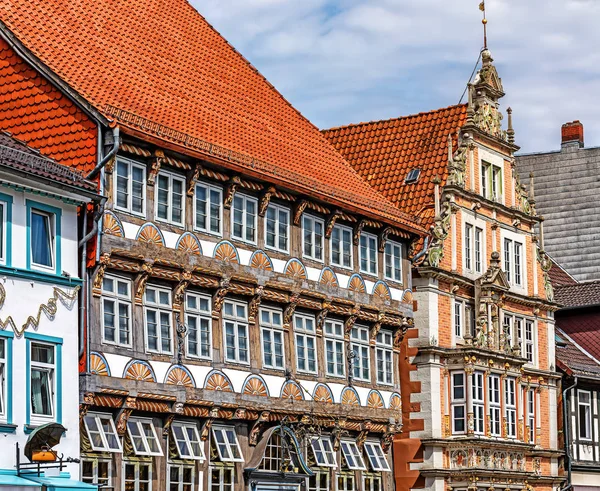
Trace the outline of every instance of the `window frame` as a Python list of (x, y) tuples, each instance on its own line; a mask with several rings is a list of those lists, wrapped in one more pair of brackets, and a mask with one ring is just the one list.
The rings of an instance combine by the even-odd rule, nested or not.
[[(223, 191), (222, 187), (208, 183), (204, 181), (197, 181), (194, 188), (193, 207), (194, 220), (193, 221), (193, 230), (220, 237), (223, 237)], [(207, 201), (205, 202), (206, 206), (206, 222), (209, 226), (205, 228), (198, 227), (197, 223), (198, 211), (198, 189), (200, 186), (206, 190)], [(218, 193), (219, 197), (218, 203), (219, 215), (219, 231), (213, 231), (210, 226), (211, 218), (212, 218), (211, 209), (213, 205), (211, 193), (213, 191)]]
[[(359, 254), (359, 269), (361, 273), (373, 276), (378, 276), (379, 259), (378, 238), (376, 235), (364, 232), (360, 234), (358, 250)], [(371, 265), (373, 261), (369, 257), (372, 252), (371, 246), (373, 246), (374, 254), (374, 270), (367, 268), (363, 268), (363, 255), (365, 250), (367, 257), (366, 260), (366, 264)], [(364, 240), (366, 245), (362, 245)]]
[[(58, 414), (59, 404), (63, 403), (59, 399), (60, 372), (59, 367), (60, 361), (58, 351), (58, 345), (53, 343), (35, 339), (33, 339), (27, 348), (29, 357), (28, 376), (30, 383), (29, 393), (27, 394), (28, 400), (28, 407), (32, 418), (48, 421), (58, 421)], [(51, 407), (51, 414), (41, 414), (35, 413), (31, 399), (33, 388), (32, 378), (32, 373), (34, 369), (42, 371), (47, 371), (51, 370), (49, 378), (51, 381), (51, 397), (50, 401)], [(49, 363), (39, 362), (33, 360), (32, 351), (35, 344), (52, 348), (54, 363)]]
[[(100, 305), (102, 324), (102, 343), (117, 346), (132, 348), (132, 315), (133, 305), (131, 291), (132, 293), (132, 284), (131, 279), (112, 274), (106, 274), (103, 279), (101, 290), (101, 300)], [(106, 339), (105, 333), (106, 329), (105, 320), (105, 301), (112, 301), (116, 307), (113, 313), (114, 320), (119, 322), (115, 323), (114, 329), (116, 341), (110, 341)], [(121, 332), (119, 307), (124, 304), (127, 308), (128, 318), (127, 333), (128, 343), (124, 343), (120, 342), (121, 338)], [(126, 283), (128, 292), (127, 295), (123, 295), (118, 292), (118, 282)], [(112, 280), (116, 288), (111, 292), (105, 290), (105, 280)]]
[[(258, 199), (249, 195), (241, 193), (235, 193), (230, 210), (231, 211), (230, 216), (231, 226), (230, 231), (231, 239), (253, 245), (257, 245), (258, 241)], [(240, 199), (243, 199), (242, 222), (242, 232), (241, 236), (235, 236), (235, 220), (236, 200)], [(250, 202), (254, 203), (254, 220), (253, 224), (254, 230), (254, 240), (250, 240), (246, 238), (248, 234), (247, 215), (248, 215), (247, 204)]]
[[(184, 491), (185, 486), (189, 486), (191, 491), (194, 491), (196, 482), (196, 465), (187, 464), (183, 463), (177, 463), (170, 461), (167, 462), (166, 475), (167, 478), (166, 483), (166, 489), (170, 490), (172, 484), (177, 484), (178, 491)], [(179, 472), (178, 471), (179, 480), (174, 483), (171, 479), (171, 469), (177, 468)], [(185, 469), (191, 470), (191, 482), (185, 482), (183, 477)]]
[[(160, 354), (173, 354), (173, 318), (172, 295), (172, 291), (168, 288), (152, 284), (145, 287), (143, 302), (144, 324), (145, 344), (146, 352)], [(157, 349), (150, 349), (149, 344), (148, 317), (147, 315), (148, 311), (154, 311), (156, 315), (156, 327)], [(161, 314), (167, 314), (169, 321), (169, 351), (163, 349), (163, 341)], [(157, 300), (154, 303), (147, 300), (148, 290), (156, 290), (156, 296)], [(169, 301), (169, 306), (160, 303), (160, 293), (167, 293)]]
[[(171, 437), (173, 438), (179, 457), (184, 460), (193, 460), (203, 462), (206, 460), (204, 448), (204, 441), (201, 440), (197, 425), (189, 421), (173, 421), (171, 428)], [(184, 456), (178, 443), (183, 440), (177, 438), (175, 431), (176, 427), (181, 429), (185, 445), (189, 451)], [(190, 438), (187, 429), (192, 429), (195, 439), (193, 442)], [(197, 443), (200, 454), (196, 455), (193, 450), (194, 443)]]
[[(308, 485), (308, 491), (331, 491), (331, 479), (330, 472), (325, 470), (313, 470), (313, 475), (309, 476)], [(320, 479), (321, 477), (325, 477), (326, 482), (325, 487), (321, 486)], [(311, 479), (315, 479), (315, 483), (314, 486), (311, 482)]]
[[(135, 417), (130, 417), (127, 421), (126, 427), (133, 449), (135, 456), (163, 456), (164, 454), (161, 446), (161, 442), (157, 435), (156, 429), (151, 418)], [(138, 450), (134, 442), (134, 438), (131, 432), (130, 424), (136, 424), (142, 442), (145, 448), (144, 450)], [(152, 434), (149, 438), (155, 440), (156, 446), (158, 450), (155, 452), (150, 449), (150, 445), (148, 441), (149, 437), (143, 430), (143, 425), (149, 425), (152, 430)]]
[[(593, 401), (592, 392), (588, 390), (583, 390), (577, 389), (577, 410), (576, 415), (578, 431), (577, 432), (578, 440), (583, 441), (593, 441), (593, 425), (592, 402)], [(581, 409), (583, 408), (587, 408), (586, 416), (585, 420), (586, 436), (582, 436), (582, 430)], [(586, 394), (589, 398), (587, 403), (581, 401), (581, 396)]]
[(498, 165), (487, 160), (481, 159), (480, 174), (480, 184), (481, 194), (484, 198), (494, 202), (503, 203), (504, 199), (503, 178), (504, 170), (502, 165)]
[[(274, 203), (269, 203), (263, 219), (264, 225), (264, 237), (265, 249), (283, 253), (289, 253), (291, 244), (291, 211), (289, 207)], [(276, 245), (272, 246), (268, 244), (268, 218), (269, 210), (275, 210), (276, 214), (274, 239)], [(278, 245), (281, 238), (280, 233), (280, 213), (283, 212), (287, 215), (286, 232), (286, 248), (280, 248)]]
[(0, 228), (1, 237), (0, 240), (0, 264), (10, 267), (12, 263), (12, 213), (13, 197), (4, 193), (0, 193), (0, 217), (1, 221)]
[[(466, 375), (464, 371), (450, 371), (450, 393), (451, 427), (451, 431), (453, 435), (459, 435), (466, 434), (467, 430), (467, 391), (468, 389)], [(462, 397), (455, 397), (455, 391), (457, 387), (462, 387), (463, 395)], [(463, 413), (461, 418), (456, 417), (456, 410), (462, 408)], [(457, 385), (455, 376), (459, 376), (462, 377), (462, 384)], [(456, 423), (462, 420), (462, 430), (457, 429)]]
[(523, 324), (522, 356), (527, 360), (527, 364), (535, 366), (536, 364), (536, 352), (535, 348), (536, 342), (536, 323), (534, 320), (525, 318)]
[[(112, 465), (113, 463), (111, 458), (109, 458), (82, 456), (81, 461), (80, 481), (90, 484), (98, 484), (99, 489), (101, 489), (100, 485), (106, 487), (111, 487), (112, 481)], [(98, 464), (100, 463), (107, 464), (108, 473), (107, 471), (106, 485), (102, 485), (99, 481), (99, 473)], [(83, 475), (84, 469), (84, 462), (88, 462), (92, 464), (92, 474), (91, 478), (94, 480), (91, 482), (84, 480), (87, 478)]]
[[(225, 299), (222, 311), (222, 331), (224, 351), (224, 360), (227, 362), (246, 365), (250, 364), (249, 328), (248, 313), (248, 304), (245, 302), (229, 299)], [(225, 324), (228, 322), (234, 325), (234, 334), (235, 344), (234, 346), (235, 358), (233, 359), (228, 356), (227, 332)], [(239, 331), (239, 327), (243, 327), (245, 331), (245, 348), (240, 348)], [(237, 306), (243, 306), (245, 314), (244, 318), (237, 316)], [(232, 304), (234, 314), (226, 314), (226, 304)], [(241, 351), (246, 351), (246, 361), (241, 360)]]
[[(26, 218), (27, 222), (26, 233), (26, 266), (28, 270), (38, 271), (51, 274), (62, 274), (62, 269), (61, 265), (62, 261), (61, 243), (62, 241), (62, 209), (26, 198)], [(35, 263), (33, 259), (33, 250), (32, 215), (34, 212), (40, 215), (48, 217), (49, 230), (51, 235), (50, 242), (52, 262), (51, 266)]]
[[(353, 379), (361, 381), (370, 382), (372, 377), (371, 370), (371, 358), (370, 354), (371, 350), (370, 343), (370, 336), (368, 327), (363, 325), (356, 324), (351, 328), (350, 339), (350, 349), (355, 352), (353, 367)], [(365, 369), (367, 374), (365, 378)]]
[(535, 389), (531, 388), (527, 390), (526, 397), (527, 398), (526, 402), (527, 406), (526, 411), (527, 423), (529, 427), (529, 443), (535, 443), (536, 423), (536, 409), (537, 403)]
[[(527, 272), (526, 270), (527, 264), (526, 241), (524, 236), (520, 236), (516, 234), (505, 233), (503, 232), (501, 237), (502, 251), (502, 263), (504, 272), (507, 279), (512, 288), (523, 291), (527, 290)], [(518, 246), (519, 254), (515, 254), (516, 246)], [(519, 277), (519, 281), (517, 284), (517, 273)], [(519, 263), (517, 267), (517, 259)]]
[[(388, 330), (380, 330), (377, 334), (375, 342), (375, 352), (376, 378), (377, 384), (382, 385), (393, 386), (394, 382), (394, 362), (393, 339), (393, 333)], [(382, 364), (384, 367), (383, 371), (384, 375), (389, 371), (389, 381), (380, 379), (380, 357), (381, 355), (389, 356), (389, 361), (384, 358)], [(381, 339), (385, 337), (390, 339), (388, 343), (387, 339), (384, 343)]]
[[(364, 442), (364, 448), (367, 456), (367, 460), (369, 461), (371, 468), (374, 472), (391, 472), (391, 470), (388, 459), (379, 442), (369, 441)], [(372, 454), (369, 451), (370, 448), (373, 451)]]
[[(309, 314), (299, 313), (295, 313), (293, 318), (294, 326), (294, 336), (296, 351), (296, 368), (298, 372), (309, 374), (318, 374), (318, 354), (316, 328), (316, 317)], [(311, 351), (308, 345), (307, 339), (312, 339), (313, 349), (312, 347), (313, 354), (314, 370), (309, 370), (310, 360), (308, 354)], [(301, 357), (299, 352), (300, 348), (299, 338), (303, 338), (303, 345), (304, 357)], [(311, 321), (313, 327), (312, 331), (305, 328), (307, 319)], [(306, 368), (300, 368), (300, 362), (301, 358), (305, 359)], [(302, 327), (298, 327), (297, 320), (301, 320)]]
[(474, 335), (475, 317), (474, 305), (466, 300), (459, 298), (453, 298), (453, 304), (452, 317), (454, 338), (455, 342), (464, 342), (466, 335), (470, 327), (471, 332), (469, 333), (472, 337)]
[[(336, 223), (333, 228), (329, 239), (330, 245), (330, 264), (337, 267), (348, 270), (353, 270), (354, 259), (353, 228)], [(335, 252), (339, 253), (341, 259), (340, 263), (335, 262), (333, 258), (334, 254), (334, 234), (336, 230), (340, 230), (340, 248)], [(350, 250), (349, 259), (349, 265), (343, 265), (344, 253), (344, 235), (349, 233), (349, 252)]]
[[(325, 248), (325, 222), (323, 219), (311, 214), (302, 214), (302, 257), (322, 263), (324, 262)], [(305, 220), (312, 221), (311, 237), (312, 241), (311, 254), (306, 254), (306, 246), (307, 244), (305, 238), (306, 231)], [(317, 257), (316, 250), (317, 252), (317, 234), (315, 228), (315, 223), (319, 223), (321, 225), (320, 244), (320, 257)]]
[[(185, 222), (186, 195), (186, 177), (171, 171), (160, 170), (155, 178), (154, 191), (154, 214), (156, 221), (181, 227), (185, 227), (186, 221)], [(160, 182), (161, 178), (165, 178), (168, 180), (167, 197), (167, 218), (159, 217), (159, 201), (158, 196), (160, 188)], [(174, 221), (173, 216), (174, 204), (173, 199), (174, 195), (173, 186), (173, 181), (179, 181), (181, 184), (181, 221)]]
[[(147, 165), (125, 157), (117, 156), (113, 173), (113, 185), (114, 189), (113, 196), (113, 205), (116, 210), (136, 216), (142, 217), (146, 217), (147, 197)], [(133, 174), (132, 169), (135, 167), (142, 171), (142, 194), (141, 198), (142, 204), (142, 212), (133, 211), (133, 203), (132, 205), (133, 195), (132, 189), (133, 185)], [(127, 179), (127, 205), (124, 207), (118, 205), (118, 182), (119, 178), (118, 171), (120, 163), (124, 163), (128, 166)]]
[(480, 435), (485, 435), (485, 405), (486, 401), (485, 386), (485, 379), (484, 372), (480, 371), (474, 371), (472, 375), (472, 395), (473, 411), (474, 433)]
[[(211, 436), (214, 440), (215, 447), (219, 456), (220, 461), (224, 463), (233, 462), (231, 463), (240, 462), (244, 462), (244, 458), (234, 426), (220, 425), (213, 425), (211, 428)], [(229, 456), (224, 456), (221, 448), (217, 442), (216, 431), (220, 431), (223, 436), (223, 441), (227, 449)], [(234, 453), (230, 450), (235, 446), (240, 457), (234, 457)], [(234, 442), (231, 441), (227, 435), (228, 430), (234, 438)]]
[(126, 466), (129, 465), (134, 467), (134, 472), (133, 491), (140, 491), (140, 469), (142, 466), (148, 468), (148, 481), (142, 481), (148, 484), (147, 491), (152, 491), (153, 469), (152, 461), (142, 461), (138, 460), (122, 459), (122, 477), (121, 482), (123, 490), (127, 489), (126, 484), (127, 480), (126, 473)]
[[(185, 300), (184, 313), (188, 329), (186, 335), (186, 356), (191, 359), (208, 360), (212, 360), (213, 339), (212, 330), (213, 332), (212, 320), (212, 296), (194, 291), (186, 291)], [(190, 326), (191, 324), (190, 319), (195, 318), (196, 328), (196, 352), (201, 354), (203, 345), (202, 340), (202, 320), (208, 321), (208, 330), (207, 334), (208, 350), (208, 355), (198, 354), (191, 354), (190, 345), (191, 347), (190, 335), (191, 331)], [(189, 307), (188, 298), (195, 297), (198, 307), (201, 303), (201, 299), (208, 301), (208, 310), (204, 311), (199, 307), (195, 308)]]
[(13, 393), (12, 380), (12, 333), (2, 333), (0, 336), (0, 342), (3, 346), (4, 356), (0, 357), (0, 422), (5, 422), (8, 424), (12, 424), (12, 397)]
[(352, 470), (367, 471), (366, 466), (362, 454), (355, 441), (347, 439), (342, 439), (340, 442), (340, 448), (348, 469)]
[[(344, 335), (344, 323), (335, 319), (326, 319), (323, 329), (324, 357), (325, 355), (325, 374), (332, 377), (341, 378), (345, 377), (347, 369), (346, 364), (346, 345)], [(342, 361), (342, 369), (341, 374), (336, 367), (333, 373), (329, 371), (329, 362), (327, 357), (328, 351), (328, 342), (332, 344), (335, 348), (332, 352), (337, 356), (339, 353), (339, 347), (341, 347)], [(339, 327), (341, 326), (341, 334), (335, 333), (335, 327), (331, 333), (327, 333), (327, 329), (329, 325), (333, 325)], [(333, 363), (334, 366), (339, 365), (334, 358)]]
[[(261, 347), (261, 354), (263, 367), (269, 369), (282, 371), (286, 369), (285, 341), (285, 333), (283, 325), (283, 310), (271, 307), (259, 307), (259, 320)], [(269, 343), (273, 363), (268, 364), (266, 360), (267, 356), (266, 343)], [(276, 354), (276, 348), (277, 344), (275, 340), (276, 335), (279, 335), (281, 342), (281, 351), (280, 355)], [(269, 322), (263, 323), (263, 312), (269, 315)], [(279, 315), (280, 325), (274, 323), (274, 314)], [(278, 356), (281, 357), (281, 367), (276, 362)], [(266, 340), (265, 333), (269, 333), (270, 339)]]
[[(211, 463), (208, 469), (208, 487), (207, 491), (214, 491), (212, 480), (213, 474), (215, 471), (219, 473), (219, 477), (218, 482), (219, 482), (218, 491), (234, 491), (236, 483), (235, 480), (235, 465), (231, 464), (228, 465)], [(228, 485), (225, 483), (223, 475), (225, 471), (231, 472), (231, 485)]]
[[(382, 479), (381, 475), (372, 473), (363, 473), (362, 482), (363, 480), (363, 491), (383, 491), (383, 486)], [(379, 484), (375, 485), (376, 481)]]
[[(356, 477), (354, 472), (349, 472), (340, 472), (335, 475), (336, 487), (336, 491), (356, 491)], [(343, 487), (340, 487), (340, 480), (344, 481), (343, 482)]]
[[(123, 448), (112, 417), (111, 413), (93, 412), (88, 412), (83, 419), (84, 427), (86, 431), (92, 450), (100, 452), (123, 453)], [(93, 443), (93, 438), (92, 438), (88, 422), (88, 418), (94, 417), (96, 425), (99, 430), (97, 433), (99, 434), (103, 444), (102, 446), (98, 446)], [(102, 423), (103, 420), (108, 420), (111, 431), (110, 433), (114, 436), (117, 444), (117, 449), (110, 447), (108, 441), (104, 427)]]
[[(337, 468), (337, 457), (329, 436), (314, 436), (310, 438), (310, 444), (317, 467), (326, 468)], [(319, 451), (323, 457), (323, 463), (319, 462), (317, 455)], [(318, 449), (314, 448), (318, 445)], [(328, 445), (328, 449), (324, 447)]]
[[(385, 245), (383, 254), (384, 258), (384, 278), (387, 280), (394, 281), (403, 284), (403, 252), (404, 248), (402, 243), (396, 241), (388, 240)], [(399, 255), (399, 274), (396, 278), (395, 269), (393, 264), (396, 257), (396, 248)], [(388, 266), (390, 266), (390, 271), (392, 271), (392, 275), (388, 275)], [(388, 248), (392, 250), (388, 254)]]
[(510, 438), (515, 439), (517, 436), (517, 420), (516, 383), (516, 379), (513, 377), (506, 377), (504, 380), (504, 416), (506, 423), (506, 438)]
[(502, 380), (499, 374), (490, 374), (488, 377), (488, 397), (490, 424), (490, 435), (496, 437), (502, 437), (502, 424), (501, 389)]

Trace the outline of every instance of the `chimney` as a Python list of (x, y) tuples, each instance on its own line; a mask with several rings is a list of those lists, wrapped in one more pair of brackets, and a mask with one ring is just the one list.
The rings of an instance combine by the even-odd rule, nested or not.
[(561, 148), (584, 148), (584, 133), (583, 124), (578, 120), (574, 120), (576, 121), (566, 123), (562, 125), (561, 132)]

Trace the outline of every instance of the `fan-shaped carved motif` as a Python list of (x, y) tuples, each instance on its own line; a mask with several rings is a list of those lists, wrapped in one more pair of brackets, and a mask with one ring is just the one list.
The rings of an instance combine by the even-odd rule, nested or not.
[(251, 377), (245, 382), (243, 392), (245, 394), (256, 396), (262, 396), (267, 397), (269, 394), (266, 386), (263, 380), (260, 377), (254, 376)]
[(233, 388), (230, 382), (227, 377), (223, 374), (219, 372), (213, 372), (207, 379), (205, 385), (205, 389), (210, 390), (229, 392), (233, 392)]
[(157, 382), (153, 371), (150, 366), (146, 363), (141, 361), (134, 361), (127, 366), (125, 371), (124, 378), (129, 379), (140, 381), (151, 382)]
[(154, 224), (150, 223), (145, 223), (139, 230), (136, 239), (140, 241), (140, 242), (163, 246), (165, 245), (164, 238), (162, 234), (158, 228)]
[(299, 401), (304, 399), (302, 391), (300, 387), (296, 383), (292, 381), (288, 381), (283, 386), (281, 394), (281, 398), (286, 399), (297, 400)]
[(104, 376), (110, 376), (110, 371), (107, 363), (105, 359), (100, 353), (92, 352), (90, 356), (90, 372), (97, 375)]
[(379, 281), (374, 285), (373, 290), (373, 295), (388, 301), (391, 300), (391, 296), (390, 291), (388, 286), (385, 282), (381, 281)]
[(292, 259), (288, 261), (285, 270), (285, 274), (290, 276), (296, 279), (306, 279), (307, 275), (306, 270), (303, 264), (297, 259)]
[(360, 406), (360, 401), (356, 392), (356, 391), (348, 387), (343, 390), (341, 397), (341, 404), (345, 405)]
[(109, 235), (120, 237), (124, 237), (124, 230), (120, 221), (114, 213), (107, 211), (103, 217), (103, 233)]
[(226, 262), (233, 263), (239, 263), (239, 258), (237, 250), (230, 242), (224, 241), (217, 244), (214, 253), (214, 257), (219, 260)]
[(254, 252), (251, 257), (250, 262), (250, 266), (257, 269), (268, 271), (273, 271), (273, 265), (271, 260), (265, 252), (261, 250)]
[(185, 233), (181, 235), (176, 244), (176, 249), (192, 255), (202, 255), (202, 251), (200, 243), (196, 236), (189, 232), (185, 232)]
[(188, 387), (196, 387), (190, 373), (187, 370), (180, 366), (175, 366), (170, 369), (167, 373), (165, 383), (171, 385), (176, 385)]
[(396, 393), (393, 393), (390, 398), (389, 409), (397, 410), (401, 410), (402, 408), (402, 404), (400, 395)]
[(408, 303), (412, 303), (413, 301), (413, 295), (411, 290), (409, 289), (408, 289), (403, 292), (402, 301), (403, 302)]
[(319, 402), (333, 403), (333, 397), (330, 389), (326, 385), (320, 384), (316, 386), (313, 396), (314, 401)]
[(357, 274), (353, 274), (350, 279), (348, 286), (348, 290), (360, 293), (365, 293), (366, 291), (366, 287), (364, 281), (361, 276)]
[(376, 391), (371, 391), (369, 394), (367, 403), (368, 407), (379, 409), (384, 408), (385, 406), (382, 397), (380, 393)]
[(324, 268), (320, 275), (319, 283), (327, 287), (337, 287), (339, 283), (336, 274), (329, 268)]

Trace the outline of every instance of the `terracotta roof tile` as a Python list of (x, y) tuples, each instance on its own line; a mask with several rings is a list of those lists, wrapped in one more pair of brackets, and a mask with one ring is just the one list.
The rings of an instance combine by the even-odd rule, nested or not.
[(560, 286), (555, 289), (555, 298), (557, 302), (565, 307), (582, 307), (587, 306), (600, 305), (600, 280), (595, 281), (585, 282)]
[(552, 285), (556, 288), (561, 286), (578, 284), (576, 280), (563, 268), (559, 265), (556, 261), (552, 260), (552, 266), (549, 272), (549, 277)]
[(572, 339), (568, 334), (557, 327), (556, 330), (557, 341), (556, 346), (556, 352), (557, 366), (570, 375), (600, 377), (600, 363), (581, 346)]
[(585, 350), (585, 351), (598, 360), (600, 360), (600, 312), (594, 308), (583, 309), (564, 311), (559, 311), (555, 314), (557, 326), (570, 336), (572, 340)]
[[(434, 177), (439, 176), (443, 183), (447, 177), (447, 135), (452, 134), (455, 148), (457, 130), (466, 122), (466, 105), (457, 105), (429, 112), (387, 120), (362, 123), (324, 130), (323, 133), (341, 154), (367, 182), (401, 209), (407, 213), (423, 217), (429, 220), (434, 216), (426, 210), (433, 204)], [(417, 182), (410, 184), (404, 182), (409, 171), (417, 168), (422, 171)]]

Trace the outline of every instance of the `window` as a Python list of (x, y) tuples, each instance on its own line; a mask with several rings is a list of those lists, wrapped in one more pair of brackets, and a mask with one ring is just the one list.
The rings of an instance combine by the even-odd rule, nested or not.
[(356, 491), (355, 482), (355, 478), (354, 474), (342, 473), (337, 475), (337, 491)]
[(162, 456), (163, 454), (153, 423), (150, 419), (146, 419), (132, 418), (130, 417), (127, 422), (127, 429), (133, 448), (135, 455), (140, 456)]
[(315, 437), (311, 439), (311, 445), (314, 454), (316, 465), (320, 467), (337, 467), (336, 458), (330, 438), (326, 436), (322, 436), (320, 437)]
[(326, 366), (326, 374), (334, 376), (343, 377), (345, 373), (345, 357), (343, 324), (340, 321), (326, 320), (325, 325), (325, 344)]
[(375, 350), (376, 356), (377, 382), (380, 384), (393, 385), (393, 336), (391, 332), (387, 331), (381, 331), (377, 334), (376, 341), (376, 346)]
[(524, 319), (520, 317), (517, 317), (503, 312), (503, 329), (506, 337), (508, 337), (507, 342), (511, 347), (519, 347), (522, 345), (523, 325)]
[(111, 470), (112, 464), (111, 460), (97, 459), (82, 459), (81, 464), (81, 480), (86, 483), (98, 485), (100, 487), (111, 487)]
[(168, 464), (167, 477), (168, 475), (167, 489), (170, 491), (193, 491), (194, 487), (194, 479), (195, 469), (192, 465), (174, 464), (170, 464)]
[(7, 358), (8, 355), (7, 350), (7, 343), (6, 339), (0, 338), (0, 415), (2, 419), (6, 419), (8, 415), (7, 407), (8, 399), (11, 394), (8, 393), (7, 381), (9, 366)]
[(486, 162), (482, 162), (481, 167), (481, 180), (482, 190), (481, 194), (486, 198), (496, 201), (501, 201), (502, 197), (502, 171), (501, 167)]
[(341, 443), (342, 454), (345, 460), (347, 467), (351, 470), (366, 470), (365, 464), (360, 452), (355, 442), (350, 440), (342, 440)]
[(416, 169), (411, 169), (405, 178), (405, 183), (409, 184), (417, 181), (420, 175), (421, 170), (418, 168), (414, 168)]
[(12, 246), (11, 233), (10, 229), (12, 220), (12, 205), (13, 197), (0, 193), (0, 204), (0, 264), (10, 265), (11, 261), (11, 250)]
[(331, 264), (345, 268), (352, 269), (352, 231), (350, 228), (339, 225), (334, 225), (331, 236)]
[(377, 442), (370, 442), (366, 441), (364, 446), (372, 471), (391, 471), (390, 467), (386, 457), (383, 451), (381, 444)]
[(145, 215), (145, 174), (146, 170), (144, 164), (139, 164), (129, 160), (118, 157), (116, 168), (115, 203), (115, 208), (124, 211), (139, 215)]
[(330, 491), (330, 476), (328, 471), (313, 471), (313, 476), (309, 477), (309, 482), (308, 491)]
[(525, 320), (525, 337), (523, 345), (523, 357), (526, 358), (529, 363), (534, 364), (534, 322), (530, 320)]
[(387, 241), (385, 245), (384, 255), (385, 271), (385, 278), (393, 281), (402, 282), (402, 245), (392, 241)]
[(505, 378), (505, 416), (507, 428), (507, 437), (516, 438), (516, 403), (515, 378)]
[(317, 373), (316, 343), (315, 330), (315, 318), (311, 316), (300, 314), (295, 314), (294, 319), (296, 346), (296, 356), (297, 370), (302, 372), (313, 373)]
[(475, 231), (475, 238), (474, 242), (475, 250), (474, 249), (475, 255), (475, 271), (481, 274), (483, 267), (482, 269), (483, 260), (482, 262), (483, 250), (483, 229), (476, 226)]
[(522, 271), (523, 259), (523, 243), (505, 237), (503, 242), (504, 246), (503, 256), (504, 258), (504, 269), (507, 279), (512, 285), (520, 287), (524, 286)]
[(369, 332), (368, 328), (361, 326), (354, 326), (351, 331), (351, 350), (355, 353), (353, 375), (355, 379), (370, 381), (370, 358), (369, 354), (370, 350), (369, 341)]
[(281, 310), (260, 308), (260, 321), (263, 352), (263, 366), (267, 368), (283, 369), (285, 364), (284, 351), (284, 342), (283, 337), (284, 335), (282, 323), (282, 314)]
[(471, 243), (473, 232), (473, 226), (467, 223), (465, 226), (464, 242), (465, 264), (465, 268), (470, 271), (472, 270), (472, 247)]
[(323, 248), (324, 222), (322, 220), (310, 215), (303, 215), (303, 256), (312, 259), (319, 261), (323, 261)]
[(455, 336), (458, 340), (462, 340), (468, 335), (473, 336), (473, 330), (475, 323), (473, 306), (464, 301), (459, 299), (454, 299), (454, 311), (453, 315), (454, 319), (454, 328)]
[(365, 273), (375, 275), (377, 275), (377, 257), (378, 253), (377, 246), (377, 237), (373, 235), (365, 233), (360, 234), (360, 270)]
[(99, 451), (114, 452), (121, 453), (122, 451), (121, 444), (116, 431), (111, 414), (93, 413), (88, 413), (84, 418), (84, 425), (93, 451)]
[(189, 292), (186, 295), (186, 306), (185, 310), (187, 329), (187, 356), (197, 358), (211, 359), (211, 345), (212, 341), (211, 336), (212, 328), (211, 305), (211, 297), (206, 295)]
[(289, 252), (289, 228), (290, 214), (288, 209), (271, 203), (267, 208), (265, 220), (265, 247), (283, 252)]
[(232, 214), (232, 237), (239, 240), (255, 244), (257, 240), (256, 236), (257, 220), (257, 199), (241, 194), (236, 194), (233, 201)]
[(178, 225), (184, 225), (184, 197), (185, 179), (170, 173), (159, 172), (157, 183), (156, 215), (157, 220), (164, 221)]
[(363, 475), (363, 491), (383, 491), (381, 476), (368, 474)]
[(171, 328), (172, 311), (171, 306), (171, 291), (152, 286), (147, 286), (144, 296), (144, 304), (146, 327), (146, 334), (147, 350), (152, 352), (165, 353), (172, 353)]
[(210, 474), (209, 479), (209, 491), (234, 491), (235, 480), (234, 477), (234, 466), (216, 466), (210, 466), (209, 470)]
[(220, 459), (223, 462), (243, 462), (244, 460), (239, 445), (234, 427), (228, 426), (212, 426), (212, 432), (213, 440)]
[(466, 432), (466, 392), (465, 373), (461, 372), (451, 372), (451, 403), (452, 425), (452, 433), (459, 434)]
[(55, 214), (33, 208), (30, 209), (30, 243), (31, 265), (47, 269), (55, 269), (56, 223), (56, 218)]
[(204, 460), (204, 456), (203, 443), (200, 438), (196, 424), (176, 421), (172, 423), (172, 433), (176, 446), (179, 457), (183, 459)]
[(489, 197), (489, 183), (488, 185), (489, 176), (490, 164), (485, 162), (481, 162), (481, 194), (485, 197)]
[(475, 226), (469, 223), (465, 223), (464, 242), (464, 266), (467, 271), (474, 273), (482, 273), (483, 241), (483, 229)]
[(31, 358), (30, 369), (31, 391), (30, 397), (31, 411), (33, 415), (50, 417), (54, 416), (56, 380), (55, 381), (56, 366), (55, 346), (36, 342), (32, 342), (30, 346), (30, 354)]
[(536, 405), (535, 390), (530, 388), (527, 392), (527, 424), (529, 428), (529, 443), (535, 443), (536, 421), (535, 422)]
[(490, 424), (490, 432), (492, 436), (501, 436), (501, 410), (500, 387), (500, 376), (496, 375), (490, 375), (488, 379), (489, 387)]
[(221, 188), (202, 183), (197, 183), (195, 189), (195, 196), (194, 207), (195, 219), (194, 226), (196, 230), (218, 235), (222, 235), (222, 205), (223, 201)]
[(245, 303), (230, 301), (225, 301), (223, 309), (223, 318), (225, 342), (225, 360), (245, 364), (249, 363), (248, 344), (248, 333), (247, 306)]
[(110, 275), (106, 275), (103, 279), (102, 288), (102, 298), (103, 342), (125, 346), (131, 346), (131, 298), (130, 281)]
[(581, 440), (592, 440), (592, 426), (591, 403), (591, 393), (588, 391), (577, 390), (578, 402), (579, 430), (578, 435)]
[(521, 264), (521, 256), (522, 244), (515, 241), (514, 246), (514, 282), (518, 285), (522, 285)]
[(472, 396), (473, 402), (474, 424), (474, 432), (477, 434), (485, 434), (485, 423), (484, 414), (485, 410), (484, 373), (476, 370), (472, 375)]
[(151, 491), (152, 487), (152, 464), (149, 462), (125, 461), (123, 463), (124, 467), (123, 478), (123, 489), (126, 491)]

